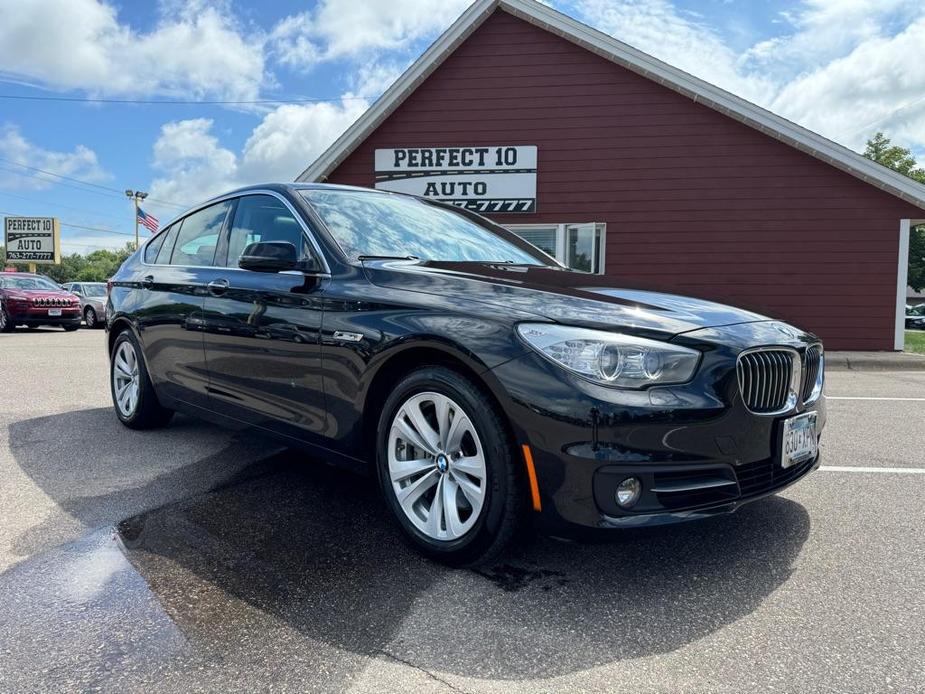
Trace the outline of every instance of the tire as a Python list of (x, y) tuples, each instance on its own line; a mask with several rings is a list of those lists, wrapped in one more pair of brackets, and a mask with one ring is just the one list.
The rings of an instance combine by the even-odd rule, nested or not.
[(10, 316), (6, 312), (5, 306), (0, 301), (0, 333), (8, 333), (13, 331), (15, 327)]
[(84, 319), (87, 329), (93, 329), (99, 326), (95, 310), (91, 307), (87, 307), (84, 313)]
[(173, 415), (173, 411), (162, 406), (159, 401), (147, 371), (139, 344), (131, 330), (126, 329), (117, 336), (114, 342), (110, 360), (110, 385), (114, 408), (118, 418), (128, 428), (142, 430), (161, 428), (168, 424)]
[[(377, 435), (377, 476), (388, 508), (411, 546), (432, 559), (454, 566), (473, 566), (489, 562), (499, 554), (522, 526), (526, 508), (520, 467), (516, 463), (506, 424), (494, 404), (476, 384), (466, 377), (445, 367), (431, 366), (411, 372), (398, 383), (382, 408)], [(443, 428), (438, 425), (439, 408), (445, 412)], [(429, 426), (422, 437), (421, 430)]]

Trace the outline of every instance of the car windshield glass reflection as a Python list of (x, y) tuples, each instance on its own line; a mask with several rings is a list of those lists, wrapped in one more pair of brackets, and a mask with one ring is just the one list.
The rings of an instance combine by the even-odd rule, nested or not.
[(313, 189), (300, 191), (305, 199), (312, 205), (344, 252), (352, 259), (364, 256), (412, 256), (425, 260), (460, 262), (504, 262), (533, 265), (550, 264), (520, 245), (514, 238), (507, 239), (498, 232), (482, 226), (461, 214), (408, 197), (368, 192)]

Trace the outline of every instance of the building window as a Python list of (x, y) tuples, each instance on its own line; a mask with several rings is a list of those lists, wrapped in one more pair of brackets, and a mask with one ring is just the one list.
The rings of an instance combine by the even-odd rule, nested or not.
[(566, 224), (513, 225), (506, 227), (524, 240), (534, 245), (571, 269), (598, 274), (604, 274), (604, 247), (606, 224), (600, 223)]

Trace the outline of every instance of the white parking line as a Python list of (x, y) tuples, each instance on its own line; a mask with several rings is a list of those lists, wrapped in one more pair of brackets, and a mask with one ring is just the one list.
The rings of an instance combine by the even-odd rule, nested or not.
[(902, 474), (925, 474), (925, 468), (908, 468), (886, 467), (864, 467), (842, 466), (820, 466), (819, 470), (825, 471), (844, 472), (879, 473)]
[(827, 396), (826, 400), (847, 400), (870, 401), (900, 401), (925, 402), (925, 398), (919, 397), (859, 397), (837, 396)]

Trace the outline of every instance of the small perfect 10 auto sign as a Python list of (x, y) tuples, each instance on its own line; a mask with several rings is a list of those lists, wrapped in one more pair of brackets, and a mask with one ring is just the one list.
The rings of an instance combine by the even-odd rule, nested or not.
[(399, 148), (391, 149), (376, 149), (375, 154), (375, 188), (438, 199), (481, 213), (532, 213), (536, 211), (537, 146), (505, 146), (496, 146)]
[(7, 261), (38, 264), (60, 264), (60, 225), (58, 220), (54, 218), (28, 217), (6, 217), (4, 223), (4, 235)]

